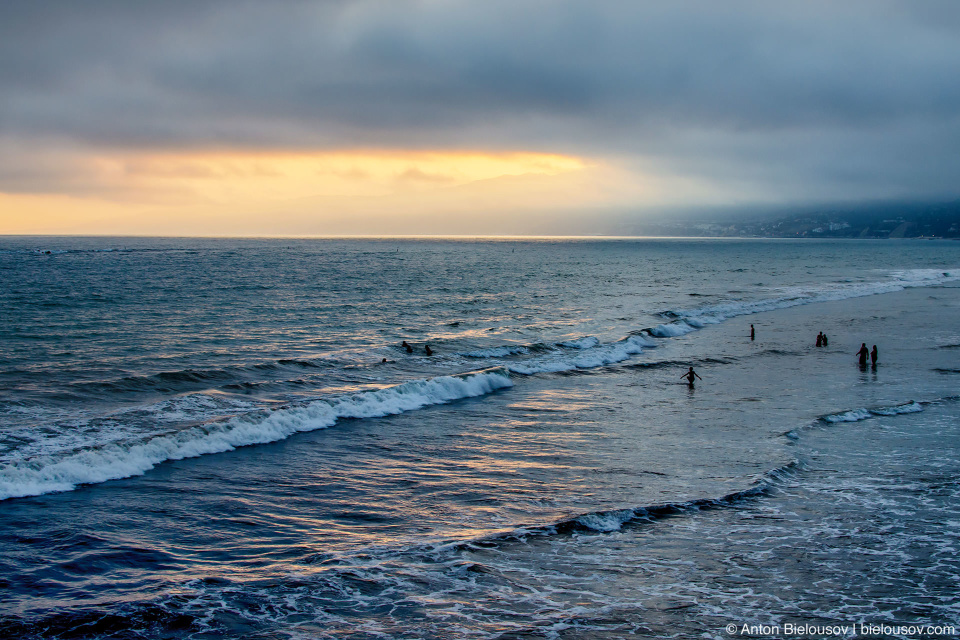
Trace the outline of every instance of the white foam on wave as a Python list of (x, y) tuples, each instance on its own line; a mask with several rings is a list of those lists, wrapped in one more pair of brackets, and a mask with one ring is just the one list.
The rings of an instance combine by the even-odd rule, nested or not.
[(824, 421), (829, 423), (850, 422), (855, 422), (866, 419), (871, 418), (872, 414), (865, 408), (861, 408), (822, 417)]
[(909, 288), (935, 286), (960, 280), (960, 269), (913, 269), (909, 270), (890, 271), (888, 279), (868, 282), (836, 283), (823, 285), (787, 287), (774, 289), (779, 295), (766, 299), (751, 301), (736, 301), (694, 309), (675, 310), (669, 313), (679, 321), (650, 329), (651, 334), (660, 337), (675, 337), (709, 324), (716, 324), (731, 318), (807, 304), (834, 301), (900, 291)]
[(637, 516), (637, 511), (633, 509), (622, 510), (607, 512), (586, 514), (578, 517), (574, 520), (579, 524), (589, 529), (599, 532), (608, 532), (619, 531), (625, 523), (629, 522)]
[(600, 340), (594, 336), (588, 336), (574, 340), (561, 342), (560, 346), (568, 348), (587, 349), (599, 346)]
[[(52, 455), (57, 455), (70, 450), (90, 449), (157, 434), (158, 428), (167, 428), (171, 425), (206, 422), (220, 417), (252, 412), (262, 406), (244, 399), (209, 391), (183, 395), (149, 404), (123, 408), (104, 414), (94, 409), (88, 413), (73, 411), (52, 412), (36, 407), (24, 413), (32, 419), (26, 426), (5, 430), (5, 436), (16, 441), (15, 447), (9, 450), (0, 450), (0, 470), (6, 464)], [(55, 423), (57, 427), (38, 429), (37, 423)]]
[(475, 358), (493, 358), (525, 354), (529, 353), (529, 348), (522, 346), (503, 346), (466, 352), (462, 355)]
[(886, 407), (874, 409), (871, 410), (873, 414), (883, 416), (891, 416), (924, 411), (923, 407), (919, 402), (914, 401), (906, 404), (890, 407)]
[(147, 406), (121, 410), (111, 415), (116, 419), (122, 419), (127, 413), (147, 413), (153, 416), (152, 420), (170, 423), (182, 423), (188, 421), (202, 421), (226, 414), (240, 412), (247, 412), (255, 409), (257, 405), (244, 399), (208, 391), (180, 396), (167, 400), (162, 400)]
[(594, 368), (623, 361), (634, 355), (641, 353), (645, 347), (651, 346), (651, 342), (640, 336), (632, 335), (622, 340), (607, 344), (602, 344), (595, 338), (594, 346), (588, 347), (578, 347), (581, 351), (575, 354), (558, 353), (506, 365), (511, 372), (527, 375), (532, 375), (538, 373), (552, 373), (582, 369)]
[[(682, 336), (694, 331), (698, 328), (702, 328), (703, 323), (693, 319), (690, 321), (682, 320), (677, 322), (658, 325), (649, 330), (651, 335), (662, 338)], [(694, 326), (694, 321), (700, 326)]]
[[(702, 498), (681, 502), (660, 504), (609, 511), (588, 513), (575, 517), (572, 522), (587, 529), (598, 532), (607, 533), (621, 530), (625, 524), (637, 519), (657, 518), (689, 510), (715, 507), (721, 505), (728, 504), (759, 495), (784, 482), (800, 467), (799, 461), (793, 460), (786, 464), (753, 477), (750, 485), (743, 489), (715, 498)], [(549, 533), (557, 531), (557, 524), (551, 527), (541, 528), (540, 531)]]
[[(537, 350), (537, 346), (506, 345), (462, 353), (461, 355), (474, 358), (499, 358), (516, 355), (526, 355)], [(555, 354), (565, 349), (588, 350), (601, 346), (601, 340), (593, 335), (560, 342), (553, 345), (542, 345)], [(642, 337), (636, 336), (637, 341), (641, 341)], [(653, 342), (648, 342), (648, 346), (654, 346)], [(569, 367), (565, 367), (558, 370), (564, 370)]]
[(280, 408), (269, 412), (255, 412), (146, 438), (136, 442), (116, 442), (102, 446), (12, 462), (0, 467), (0, 500), (4, 499), (72, 490), (77, 486), (140, 475), (163, 462), (229, 451), (239, 447), (282, 440), (294, 434), (333, 426), (339, 419), (380, 417), (407, 412), (424, 407), (487, 394), (512, 385), (507, 370), (499, 368), (409, 382), (386, 388)]
[(915, 401), (904, 404), (870, 409), (860, 408), (840, 413), (828, 415), (821, 418), (824, 422), (830, 423), (855, 422), (872, 418), (878, 416), (892, 416), (923, 411), (923, 406)]

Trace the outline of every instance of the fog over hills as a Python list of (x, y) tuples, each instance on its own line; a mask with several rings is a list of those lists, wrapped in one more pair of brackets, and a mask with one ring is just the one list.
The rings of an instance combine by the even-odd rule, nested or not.
[(719, 237), (900, 238), (960, 238), (960, 201), (924, 202), (885, 202), (810, 205), (776, 208), (745, 207), (708, 210), (650, 217), (641, 222), (629, 223), (624, 220), (617, 232), (633, 235)]

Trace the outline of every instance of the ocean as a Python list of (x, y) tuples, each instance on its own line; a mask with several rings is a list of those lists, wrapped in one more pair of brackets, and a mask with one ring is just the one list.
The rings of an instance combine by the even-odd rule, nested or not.
[[(564, 239), (237, 239), (0, 237), (0, 603), (0, 638), (310, 639), (518, 638), (954, 637), (960, 621), (960, 243), (938, 240)], [(861, 343), (879, 348), (877, 365), (856, 363)], [(700, 377), (692, 387), (681, 378), (692, 366)]]

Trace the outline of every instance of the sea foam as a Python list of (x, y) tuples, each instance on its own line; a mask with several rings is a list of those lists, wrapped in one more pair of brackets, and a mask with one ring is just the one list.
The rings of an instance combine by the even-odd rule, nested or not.
[(654, 346), (653, 341), (638, 335), (632, 335), (613, 343), (602, 344), (596, 338), (577, 341), (576, 352), (560, 352), (506, 365), (511, 372), (527, 375), (539, 373), (551, 373), (594, 368), (623, 361), (642, 352), (644, 348)]
[(879, 416), (892, 416), (923, 411), (923, 405), (915, 400), (904, 404), (867, 409), (868, 408), (860, 408), (821, 417), (822, 421), (828, 423), (855, 422), (872, 418)]
[(691, 309), (670, 310), (661, 314), (677, 320), (667, 324), (663, 324), (648, 330), (655, 337), (673, 337), (684, 334), (710, 324), (716, 324), (735, 317), (814, 303), (834, 301), (899, 291), (909, 288), (935, 286), (960, 280), (960, 269), (945, 270), (931, 269), (913, 269), (909, 270), (891, 271), (888, 279), (868, 282), (839, 283), (811, 286), (784, 287), (773, 290), (775, 294), (772, 298), (749, 301), (737, 301)]
[(333, 426), (339, 419), (381, 417), (486, 394), (512, 386), (508, 373), (502, 366), (480, 371), (415, 381), (381, 389), (288, 406), (269, 411), (257, 411), (176, 431), (150, 436), (134, 442), (116, 442), (104, 445), (15, 461), (0, 467), (0, 500), (4, 499), (72, 490), (77, 486), (140, 475), (163, 462), (229, 451), (239, 447), (282, 440), (294, 434)]

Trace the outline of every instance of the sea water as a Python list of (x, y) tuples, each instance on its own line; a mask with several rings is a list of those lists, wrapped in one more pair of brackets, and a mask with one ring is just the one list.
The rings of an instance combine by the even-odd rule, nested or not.
[[(847, 637), (907, 637), (896, 626), (919, 625), (948, 637), (959, 625), (960, 437), (960, 244), (948, 241), (272, 239), (0, 238), (0, 636), (32, 638), (458, 638), (781, 637), (845, 627)], [(881, 350), (877, 367), (858, 368), (855, 354), (862, 341)], [(692, 365), (702, 378), (691, 389), (680, 378)], [(820, 330), (831, 339), (824, 349), (813, 346)]]

